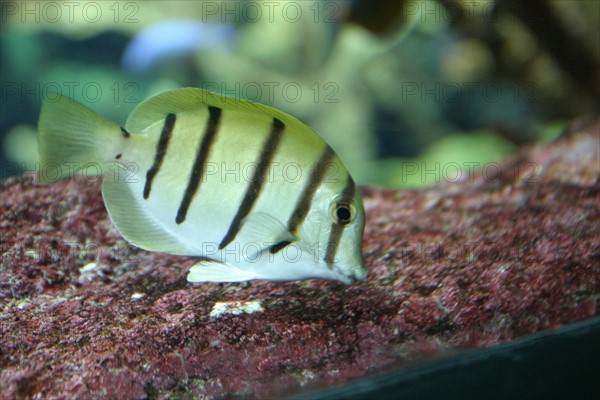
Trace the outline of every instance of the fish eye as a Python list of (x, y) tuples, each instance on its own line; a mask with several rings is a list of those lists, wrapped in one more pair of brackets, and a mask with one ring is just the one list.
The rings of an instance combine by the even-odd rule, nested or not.
[(350, 223), (354, 218), (356, 214), (356, 210), (352, 200), (348, 199), (341, 198), (336, 200), (332, 202), (331, 213), (332, 220), (336, 223), (340, 225), (346, 225)]

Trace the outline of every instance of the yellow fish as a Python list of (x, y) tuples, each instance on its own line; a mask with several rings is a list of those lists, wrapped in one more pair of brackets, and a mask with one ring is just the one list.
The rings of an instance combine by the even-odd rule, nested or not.
[[(80, 104), (64, 96), (56, 95), (44, 101), (39, 119), (40, 182), (69, 177), (73, 173), (103, 176), (102, 195), (111, 220), (127, 241), (146, 250), (205, 258), (190, 269), (187, 279), (191, 282), (235, 282), (255, 279), (286, 280), (317, 278), (336, 280), (349, 284), (366, 277), (361, 248), (365, 215), (360, 195), (351, 177), (336, 153), (311, 129), (293, 117), (270, 107), (193, 88), (184, 88), (158, 94), (139, 104), (129, 116), (124, 127), (107, 120)], [(56, 176), (45, 176), (44, 171), (59, 171)]]

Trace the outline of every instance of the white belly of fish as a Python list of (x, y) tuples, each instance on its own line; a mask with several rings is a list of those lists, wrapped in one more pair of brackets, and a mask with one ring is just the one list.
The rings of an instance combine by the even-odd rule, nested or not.
[(147, 199), (143, 199), (144, 180), (128, 182), (105, 178), (103, 185), (103, 195), (111, 218), (125, 239), (141, 248), (174, 254), (204, 257), (213, 261), (200, 262), (191, 269), (188, 281), (238, 281), (255, 279), (285, 280), (312, 277), (328, 279), (341, 279), (331, 271), (315, 268), (314, 250), (296, 242), (274, 254), (269, 251), (270, 247), (285, 238), (286, 229), (279, 221), (286, 220), (288, 211), (283, 207), (268, 207), (270, 198), (276, 196), (284, 203), (296, 195), (293, 190), (271, 190), (265, 193), (264, 206), (258, 205), (247, 218), (237, 238), (219, 251), (219, 245), (226, 234), (229, 222), (234, 216), (231, 204), (222, 200), (229, 197), (224, 192), (225, 187), (205, 193), (195, 200), (184, 223), (179, 224), (175, 222), (176, 209), (173, 205), (179, 197), (174, 192), (171, 196), (156, 194)]

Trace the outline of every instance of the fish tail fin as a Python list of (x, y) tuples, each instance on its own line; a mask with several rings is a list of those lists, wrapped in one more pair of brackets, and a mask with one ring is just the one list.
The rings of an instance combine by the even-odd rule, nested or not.
[(111, 160), (109, 154), (114, 153), (114, 147), (121, 138), (121, 129), (119, 125), (105, 119), (86, 107), (65, 96), (57, 94), (44, 100), (41, 111), (38, 125), (39, 137), (40, 169), (38, 177), (40, 183), (51, 182), (77, 174), (84, 174), (90, 176), (101, 175), (103, 170), (103, 163)]

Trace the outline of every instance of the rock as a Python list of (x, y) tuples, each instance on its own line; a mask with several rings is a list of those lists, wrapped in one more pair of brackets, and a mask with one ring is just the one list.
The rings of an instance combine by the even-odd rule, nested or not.
[(189, 284), (184, 277), (195, 259), (147, 252), (128, 245), (111, 224), (101, 199), (99, 179), (79, 178), (38, 186), (33, 175), (14, 177), (0, 183), (1, 262), (0, 267), (0, 390), (3, 398), (212, 398), (239, 393), (260, 398), (273, 398), (304, 386), (339, 384), (394, 363), (419, 359), (461, 348), (487, 347), (598, 315), (600, 287), (600, 197), (599, 122), (552, 144), (526, 148), (504, 163), (490, 165), (458, 183), (443, 183), (425, 190), (388, 191), (372, 187), (364, 188), (367, 223), (363, 247), (369, 278), (352, 286), (317, 280), (281, 283), (258, 281), (235, 284)]

